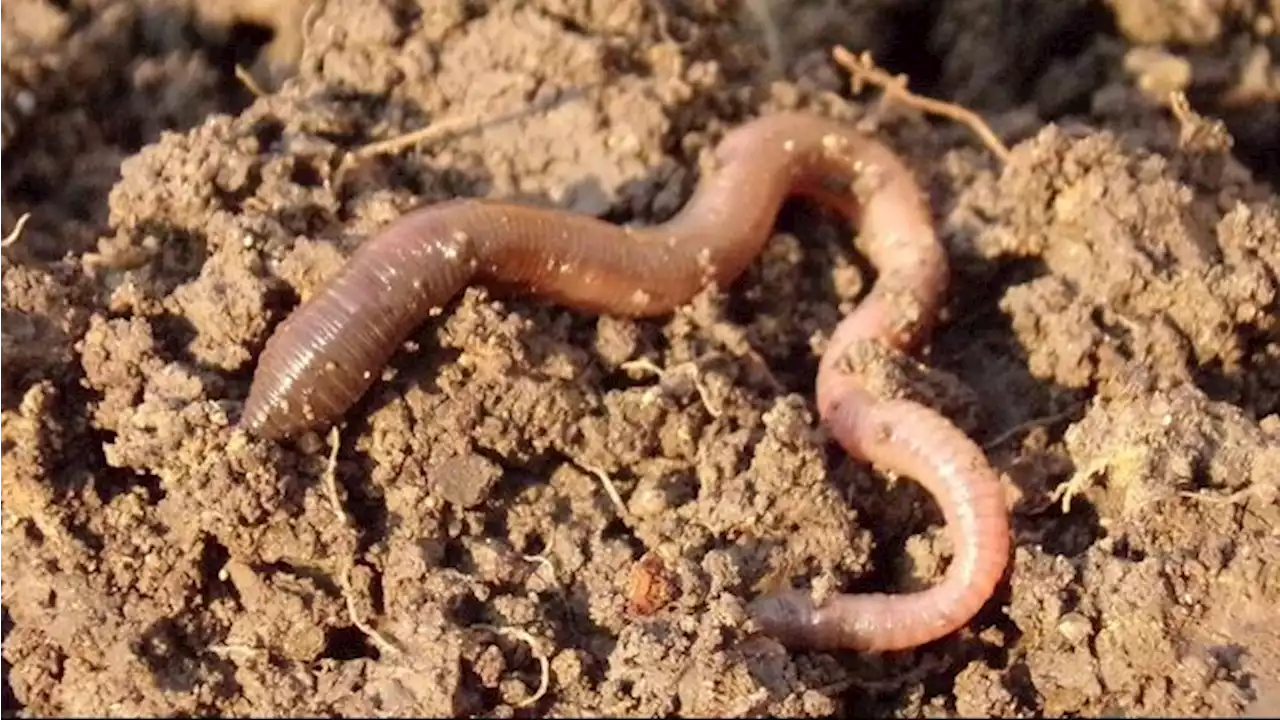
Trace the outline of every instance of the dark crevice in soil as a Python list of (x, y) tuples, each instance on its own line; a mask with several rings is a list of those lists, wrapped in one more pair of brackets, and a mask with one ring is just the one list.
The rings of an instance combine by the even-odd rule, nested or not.
[(346, 661), (364, 658), (377, 660), (380, 656), (379, 650), (369, 641), (368, 636), (361, 630), (354, 626), (339, 626), (326, 629), (326, 645), (320, 656), (326, 659), (340, 661)]
[(225, 43), (218, 46), (210, 46), (209, 52), (216, 65), (224, 72), (234, 75), (236, 66), (249, 67), (255, 62), (262, 49), (275, 38), (274, 28), (252, 22), (238, 21), (231, 26)]
[(229, 550), (221, 543), (211, 536), (206, 535), (203, 540), (203, 545), (199, 565), (203, 579), (203, 596), (207, 602), (218, 597), (227, 596), (239, 599), (239, 593), (234, 584), (222, 578), (222, 570), (231, 558)]
[(1047, 554), (1070, 558), (1078, 557), (1107, 534), (1093, 505), (1081, 498), (1075, 498), (1071, 504), (1069, 513), (1056, 517), (1048, 515), (1041, 516), (1038, 526), (1041, 536), (1041, 546)]
[(929, 95), (937, 92), (943, 61), (941, 57), (928, 51), (924, 40), (938, 21), (941, 3), (925, 1), (899, 3), (897, 7), (891, 5), (885, 10), (886, 21), (900, 41), (888, 44), (887, 51), (878, 54), (875, 59), (880, 66), (892, 74), (907, 74), (913, 92)]
[(1197, 385), (1212, 400), (1232, 403), (1243, 408), (1257, 420), (1280, 411), (1280, 356), (1268, 349), (1277, 343), (1278, 339), (1262, 333), (1251, 333), (1244, 343), (1241, 366), (1229, 371), (1225, 370), (1221, 360), (1217, 359), (1194, 368), (1193, 376)]
[[(117, 497), (129, 492), (136, 487), (144, 490), (146, 502), (153, 505), (163, 500), (165, 495), (161, 479), (153, 473), (139, 472), (121, 468), (112, 468), (106, 464), (105, 456), (98, 453), (101, 466), (107, 469), (94, 477), (94, 486), (99, 498), (104, 504), (108, 504)], [(104, 433), (94, 433), (101, 443), (109, 443), (114, 434)]]
[[(0, 661), (0, 667), (2, 667), (2, 679), (1, 679), (3, 716), (7, 718), (16, 716), (23, 711), (25, 706), (19, 701), (14, 693), (11, 683), (11, 675), (12, 665), (7, 658)], [(3, 628), (0, 643), (6, 643), (14, 625), (7, 606), (3, 606), (0, 610), (0, 622)]]
[(1002, 681), (1002, 686), (1016, 699), (1020, 706), (1028, 712), (1034, 714), (1036, 709), (1040, 706), (1041, 700), (1030, 670), (1025, 662), (1017, 661), (1008, 667), (1005, 676)]
[[(335, 481), (344, 493), (343, 509), (358, 532), (355, 553), (359, 556), (387, 537), (390, 515), (383, 492), (364, 480), (368, 475), (364, 473), (346, 473), (335, 469)], [(358, 450), (350, 449), (346, 452), (360, 456), (353, 464), (358, 468), (369, 468), (374, 465)], [(350, 433), (344, 433), (339, 437), (355, 437)], [(343, 462), (341, 450), (339, 456), (339, 465)]]

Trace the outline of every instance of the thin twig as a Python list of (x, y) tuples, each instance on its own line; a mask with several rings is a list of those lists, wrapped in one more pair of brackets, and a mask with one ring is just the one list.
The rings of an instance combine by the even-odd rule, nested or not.
[[(354, 568), (354, 562), (349, 559), (342, 572), (342, 590), (349, 618), (353, 625), (373, 641), (381, 650), (389, 655), (398, 655), (403, 651), (373, 627), (361, 618), (357, 609), (350, 577)], [(329, 432), (330, 449), (323, 480), (330, 503), (339, 520), (345, 527), (354, 528), (354, 521), (344, 510), (337, 488), (336, 471), (340, 439), (339, 429), (336, 425)]]
[(340, 188), (347, 172), (362, 160), (377, 156), (392, 154), (404, 149), (439, 140), (444, 137), (473, 128), (486, 120), (484, 115), (474, 113), (455, 117), (442, 119), (425, 127), (387, 139), (370, 143), (349, 152), (342, 159), (335, 173), (331, 185)]
[(20, 238), (27, 224), (31, 217), (31, 213), (27, 212), (22, 214), (16, 221), (14, 226), (9, 234), (0, 239), (0, 247), (7, 248)]
[(528, 562), (536, 563), (547, 568), (551, 575), (552, 584), (557, 586), (560, 584), (555, 565), (550, 559), (543, 555), (522, 555), (522, 559)]
[(259, 98), (265, 96), (266, 94), (253, 77), (243, 66), (236, 64), (234, 68), (234, 73), (237, 79), (249, 90), (252, 95)]
[(624, 362), (620, 366), (623, 370), (642, 371), (653, 373), (663, 380), (670, 373), (679, 373), (692, 370), (691, 376), (702, 403), (710, 415), (714, 418), (722, 417), (723, 411), (711, 402), (709, 389), (702, 380), (700, 366), (694, 361), (682, 363), (670, 368), (663, 369), (647, 358), (640, 358)]
[(206, 647), (208, 651), (220, 657), (229, 657), (235, 655), (250, 657), (259, 656), (265, 653), (261, 650), (249, 646), (239, 645), (214, 644)]
[(946, 118), (964, 125), (977, 135), (988, 148), (1003, 162), (1007, 161), (1011, 151), (995, 134), (984, 120), (971, 110), (955, 104), (918, 95), (907, 89), (907, 75), (893, 76), (877, 66), (868, 51), (856, 56), (843, 47), (837, 46), (832, 51), (835, 60), (850, 74), (853, 92), (859, 92), (863, 82), (882, 88), (887, 95), (924, 112)]
[(478, 112), (455, 117), (442, 119), (427, 126), (392, 138), (367, 144), (349, 153), (348, 158), (354, 160), (395, 153), (406, 148), (438, 140), (451, 134), (471, 129), (485, 121), (486, 116)]
[(1057, 413), (1035, 418), (1013, 426), (1000, 433), (994, 438), (983, 445), (984, 450), (990, 451), (1017, 435), (1025, 431), (1054, 424), (1069, 417), (1079, 410), (1081, 406), (1077, 403)]
[(601, 469), (583, 464), (579, 463), (581, 467), (594, 474), (599, 478), (607, 494), (613, 503), (620, 518), (625, 520), (629, 518), (629, 514), (622, 498), (609, 475)]
[(330, 431), (329, 435), (330, 451), (323, 479), (323, 483), (334, 513), (345, 526), (352, 526), (351, 519), (346, 512), (337, 489), (336, 471), (340, 441), (340, 432), (338, 427), (334, 426)]
[(343, 593), (349, 617), (354, 626), (368, 637), (385, 653), (392, 656), (401, 654), (402, 650), (368, 623), (361, 619), (355, 604), (354, 593), (351, 584), (350, 577), (354, 567), (349, 563), (342, 575)]
[(376, 156), (392, 154), (407, 148), (437, 141), (445, 137), (473, 130), (483, 125), (495, 125), (531, 116), (585, 97), (584, 88), (570, 88), (550, 100), (537, 102), (497, 117), (482, 113), (473, 113), (440, 119), (423, 128), (362, 146), (346, 154), (338, 166), (331, 184), (336, 187), (340, 187), (346, 172), (361, 160)]
[(300, 53), (300, 58), (305, 57), (309, 49), (311, 38), (311, 34), (316, 21), (324, 10), (327, 0), (316, 0), (309, 4), (302, 17), (300, 30), (302, 34), (302, 49)]
[(1168, 101), (1170, 111), (1179, 125), (1179, 146), (1185, 149), (1216, 151), (1224, 151), (1230, 148), (1233, 142), (1230, 134), (1221, 120), (1204, 116), (1196, 112), (1191, 106), (1186, 94), (1180, 90), (1169, 93)]
[(1266, 493), (1276, 493), (1276, 487), (1271, 484), (1259, 482), (1250, 485), (1240, 490), (1224, 495), (1217, 495), (1204, 491), (1179, 491), (1182, 497), (1213, 504), (1230, 505), (1237, 504), (1247, 500), (1252, 496), (1265, 500)]
[(521, 708), (530, 706), (545, 696), (548, 691), (550, 681), (549, 662), (547, 656), (539, 649), (535, 638), (524, 629), (501, 627), (484, 624), (474, 625), (473, 628), (487, 631), (521, 640), (529, 646), (533, 655), (540, 665), (540, 679), (538, 688), (532, 695), (515, 704), (514, 707)]

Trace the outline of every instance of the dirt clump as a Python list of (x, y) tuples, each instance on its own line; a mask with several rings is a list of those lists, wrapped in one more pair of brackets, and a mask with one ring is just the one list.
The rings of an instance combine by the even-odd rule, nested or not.
[[(1279, 121), (1231, 115), (1203, 63), (1186, 61), (1189, 107), (1154, 105), (1132, 51), (1177, 80), (1180, 57), (1215, 47), (1264, 48), (1262, 4), (1227, 3), (1216, 25), (1173, 23), (1165, 4), (1110, 2), (1111, 13), (1068, 2), (1047, 11), (1016, 3), (693, 3), (446, 0), (252, 4), (165, 0), (15, 0), (4, 5), (4, 228), (31, 217), (3, 254), (3, 581), (5, 709), (32, 715), (834, 715), (1239, 714), (1265, 707), (1280, 669), (1280, 640), (1267, 620), (1280, 595), (1276, 536), (1280, 422), (1280, 203), (1246, 130)], [(666, 319), (598, 318), (473, 287), (415, 334), (336, 432), (266, 443), (233, 430), (264, 340), (365, 238), (413, 206), (458, 197), (488, 197), (561, 207), (621, 222), (660, 222), (680, 208), (698, 178), (699, 161), (729, 127), (753, 115), (798, 107), (859, 124), (898, 148), (925, 184), (955, 267), (950, 303), (927, 351), (886, 375), (940, 408), (983, 445), (1006, 483), (1015, 526), (1013, 569), (998, 595), (965, 631), (923, 649), (883, 656), (791, 651), (752, 630), (746, 604), (781, 582), (858, 592), (916, 589), (940, 578), (951, 552), (936, 509), (920, 489), (846, 459), (816, 422), (811, 385), (826, 334), (872, 283), (842, 224), (799, 203), (786, 207), (765, 253), (735, 286), (707, 291)], [(961, 128), (847, 90), (829, 43), (876, 49), (918, 89), (964, 101), (987, 116), (1013, 149), (1002, 165)], [(454, 132), (383, 154), (357, 150), (436, 123), (462, 119)], [(983, 30), (1018, 39), (1026, 52), (1005, 52)]]

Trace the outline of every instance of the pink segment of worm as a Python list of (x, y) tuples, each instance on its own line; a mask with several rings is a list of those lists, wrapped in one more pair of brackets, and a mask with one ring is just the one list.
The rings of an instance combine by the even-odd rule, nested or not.
[(817, 604), (809, 591), (789, 589), (767, 594), (753, 602), (750, 609), (765, 631), (794, 647), (888, 651), (909, 649), (943, 638), (967, 624), (991, 597), (1008, 564), (1010, 530), (1003, 488), (980, 447), (937, 411), (910, 400), (875, 398), (855, 368), (843, 369), (840, 362), (858, 343), (877, 343), (898, 351), (910, 351), (922, 341), (932, 326), (948, 284), (949, 269), (944, 249), (936, 236), (923, 196), (910, 172), (895, 159), (862, 165), (855, 174), (852, 197), (823, 195), (825, 203), (859, 220), (860, 248), (879, 274), (871, 292), (836, 328), (820, 363), (816, 385), (818, 413), (836, 441), (854, 458), (867, 461), (877, 468), (915, 479), (933, 496), (946, 521), (954, 555), (943, 581), (927, 589), (907, 594), (836, 594)]
[(856, 372), (843, 370), (840, 358), (857, 343), (876, 343), (907, 352), (922, 340), (934, 321), (948, 282), (949, 267), (919, 187), (903, 163), (884, 145), (842, 124), (804, 114), (780, 114), (759, 119), (730, 132), (716, 150), (718, 166), (706, 174), (685, 209), (666, 223), (627, 229), (564, 211), (474, 200), (445, 203), (413, 211), (366, 242), (331, 281), (281, 325), (265, 347), (240, 425), (259, 436), (281, 438), (335, 420), (360, 398), (406, 336), (470, 282), (543, 297), (583, 311), (642, 317), (667, 313), (713, 282), (725, 288), (747, 268), (768, 240), (775, 216), (788, 195), (808, 197), (841, 212), (860, 227), (860, 246), (879, 274), (870, 294), (836, 329), (819, 367), (816, 391), (820, 417), (850, 456), (917, 480), (932, 494), (946, 518), (954, 554), (943, 581), (926, 590), (908, 594), (837, 594), (817, 604), (807, 591), (789, 590), (763, 595), (751, 604), (752, 615), (765, 631), (792, 647), (876, 651), (907, 649), (939, 639), (965, 625), (991, 596), (1008, 563), (1009, 523), (1001, 486), (980, 448), (940, 414), (913, 401), (877, 399)]

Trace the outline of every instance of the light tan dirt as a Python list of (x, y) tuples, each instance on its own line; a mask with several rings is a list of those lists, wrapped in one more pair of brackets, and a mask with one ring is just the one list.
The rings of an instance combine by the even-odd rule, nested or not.
[[(319, 5), (151, 0), (11, 0), (3, 5), (3, 229), (32, 214), (3, 257), (3, 575), (5, 712), (28, 715), (825, 716), (1263, 715), (1278, 710), (1280, 567), (1280, 228), (1273, 105), (1276, 3), (1200, 3), (1217, 14), (1176, 19), (1179, 3), (840, 2), (756, 3), (552, 0), (330, 0)], [(956, 271), (950, 304), (930, 347), (901, 377), (985, 445), (1008, 487), (1017, 548), (1008, 582), (967, 630), (921, 650), (884, 656), (791, 652), (750, 630), (744, 607), (761, 589), (786, 581), (858, 591), (915, 588), (939, 577), (949, 554), (937, 511), (919, 489), (847, 460), (819, 428), (810, 392), (824, 336), (871, 283), (846, 226), (798, 203), (786, 208), (766, 253), (735, 286), (703, 295), (667, 319), (636, 323), (471, 291), (420, 331), (344, 423), (333, 465), (327, 435), (271, 444), (230, 432), (269, 331), (367, 236), (414, 205), (468, 195), (549, 204), (624, 222), (657, 222), (677, 211), (696, 181), (697, 156), (744, 118), (799, 107), (864, 124), (902, 152), (927, 187)], [(962, 128), (849, 92), (828, 54), (831, 42), (870, 50), (919, 90), (972, 105), (1015, 147), (1003, 166)], [(350, 150), (452, 117), (489, 122), (391, 155), (342, 165)], [(1174, 116), (1150, 100), (1172, 86), (1226, 125)], [(235, 63), (249, 67), (261, 97), (235, 78)]]

